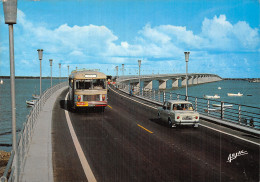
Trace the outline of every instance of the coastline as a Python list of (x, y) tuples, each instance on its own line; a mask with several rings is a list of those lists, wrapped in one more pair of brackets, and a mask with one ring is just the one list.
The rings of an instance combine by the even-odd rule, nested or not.
[[(40, 78), (38, 75), (37, 77), (33, 76), (15, 76), (15, 79), (40, 79)], [(10, 79), (10, 76), (0, 76), (0, 79)], [(52, 77), (52, 79), (67, 79), (67, 77)], [(42, 77), (42, 79), (51, 79), (51, 77)]]

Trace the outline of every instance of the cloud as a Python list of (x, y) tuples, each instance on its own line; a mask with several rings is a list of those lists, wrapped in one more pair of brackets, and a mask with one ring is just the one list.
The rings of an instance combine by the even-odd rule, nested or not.
[(205, 42), (203, 42), (203, 47), (216, 50), (233, 51), (244, 51), (253, 50), (259, 47), (260, 38), (259, 37), (258, 29), (254, 29), (249, 26), (246, 22), (242, 21), (240, 21), (233, 25), (229, 22), (226, 20), (226, 16), (225, 15), (221, 15), (218, 17), (216, 16), (212, 19), (205, 18), (202, 24), (202, 31), (200, 35), (203, 39), (204, 37)]
[[(218, 73), (221, 69), (223, 74), (231, 74), (224, 70), (232, 70), (231, 66), (240, 65), (236, 61), (232, 61), (232, 64), (227, 64), (232, 59), (241, 61), (247, 67), (246, 70), (254, 64), (254, 57), (246, 55), (239, 59), (233, 52), (251, 52), (259, 56), (260, 45), (259, 30), (251, 27), (247, 22), (239, 21), (233, 24), (227, 20), (226, 15), (221, 15), (210, 18), (204, 18), (201, 27), (201, 31), (196, 34), (191, 30), (184, 26), (168, 25), (163, 25), (153, 26), (149, 23), (143, 26), (141, 30), (136, 30), (137, 34), (131, 39), (131, 43), (126, 40), (120, 40), (111, 29), (105, 26), (98, 26), (93, 24), (81, 26), (76, 25), (72, 26), (65, 24), (59, 25), (55, 28), (47, 28), (46, 23), (38, 22), (31, 22), (21, 10), (18, 10), (18, 19), (15, 33), (17, 34), (15, 42), (16, 56), (17, 61), (24, 65), (30, 60), (34, 62), (38, 61), (37, 49), (40, 48), (44, 49), (44, 59), (53, 59), (55, 65), (58, 61), (64, 64), (86, 64), (97, 63), (91, 65), (112, 65), (125, 64), (137, 66), (137, 60), (142, 58), (142, 64), (144, 64), (152, 70), (170, 66), (170, 70), (175, 70), (186, 71), (183, 65), (184, 57), (184, 51), (191, 51), (190, 60), (191, 67), (190, 72), (211, 72)], [(6, 46), (1, 44), (0, 53), (6, 52)], [(45, 64), (45, 70), (49, 70), (49, 65)]]

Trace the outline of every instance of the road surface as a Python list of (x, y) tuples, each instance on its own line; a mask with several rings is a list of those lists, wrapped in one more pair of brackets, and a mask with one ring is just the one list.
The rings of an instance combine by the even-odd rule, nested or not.
[[(98, 181), (118, 182), (149, 181), (215, 181), (259, 181), (259, 145), (245, 141), (235, 137), (224, 134), (202, 126), (196, 129), (189, 127), (170, 128), (157, 119), (157, 114), (156, 110), (131, 100), (111, 90), (108, 95), (109, 106), (102, 112), (91, 111), (85, 112), (68, 112), (65, 97), (68, 92), (63, 92), (57, 100), (53, 110), (52, 133), (54, 180), (58, 182), (61, 181), (88, 181), (88, 172), (84, 171), (85, 163), (79, 157), (78, 151), (75, 147), (75, 135), (77, 139), (94, 177)], [(72, 138), (65, 113), (68, 113), (75, 134)], [(259, 138), (246, 134), (241, 134), (250, 139), (259, 142)], [(233, 160), (228, 163), (229, 157), (233, 155)], [(201, 121), (205, 126), (208, 122)], [(229, 128), (227, 132), (232, 132)]]

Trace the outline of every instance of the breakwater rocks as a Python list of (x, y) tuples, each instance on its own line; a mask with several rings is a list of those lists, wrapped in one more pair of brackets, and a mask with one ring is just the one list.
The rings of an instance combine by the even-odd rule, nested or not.
[(11, 153), (10, 152), (0, 151), (0, 177), (3, 175), (4, 171), (10, 157)]

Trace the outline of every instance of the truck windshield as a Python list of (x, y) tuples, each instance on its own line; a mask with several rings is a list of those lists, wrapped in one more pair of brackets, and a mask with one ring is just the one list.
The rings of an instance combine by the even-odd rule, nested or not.
[(106, 89), (106, 80), (104, 79), (94, 79), (90, 80), (77, 80), (76, 83), (76, 89), (92, 89), (97, 90), (102, 89)]

